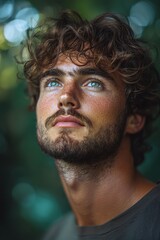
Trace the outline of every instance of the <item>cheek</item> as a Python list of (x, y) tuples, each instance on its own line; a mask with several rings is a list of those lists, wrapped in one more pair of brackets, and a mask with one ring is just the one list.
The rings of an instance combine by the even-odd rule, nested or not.
[(100, 123), (104, 122), (113, 123), (113, 121), (115, 121), (120, 113), (124, 110), (124, 106), (125, 104), (123, 100), (117, 97), (113, 98), (111, 97), (109, 98), (103, 97), (99, 98), (95, 98), (89, 99), (91, 100), (86, 102), (89, 103), (85, 105), (85, 112), (87, 113), (88, 117), (92, 119), (92, 121), (95, 121), (95, 123)]
[(89, 113), (93, 113), (91, 114), (95, 113), (95, 115), (100, 114), (100, 115), (104, 115), (105, 113), (114, 111), (114, 110), (116, 106), (116, 105), (115, 101), (111, 99), (107, 99), (102, 97), (100, 99), (100, 97), (98, 98), (94, 98), (90, 99), (87, 101), (86, 102), (85, 107), (88, 112)]
[(41, 97), (41, 99), (40, 97), (37, 103), (36, 113), (37, 115), (37, 119), (47, 119), (45, 118), (51, 115), (55, 112), (56, 108), (56, 103), (54, 99), (52, 98), (45, 98)]

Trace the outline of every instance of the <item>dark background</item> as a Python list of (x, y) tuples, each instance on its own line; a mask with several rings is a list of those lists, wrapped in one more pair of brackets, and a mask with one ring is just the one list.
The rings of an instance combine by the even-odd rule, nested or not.
[[(53, 160), (41, 152), (37, 144), (35, 127), (36, 122), (34, 113), (29, 113), (27, 109), (28, 103), (28, 99), (25, 93), (25, 81), (17, 79), (17, 72), (21, 70), (21, 66), (16, 64), (15, 57), (18, 53), (25, 33), (25, 28), (27, 31), (26, 21), (30, 21), (28, 16), (34, 14), (37, 19), (42, 19), (46, 16), (55, 16), (55, 14), (63, 9), (70, 8), (78, 11), (84, 17), (90, 19), (106, 11), (110, 11), (124, 15), (128, 18), (135, 32), (136, 38), (142, 38), (149, 42), (151, 46), (159, 48), (160, 42), (160, 4), (159, 0), (147, 1), (123, 0), (61, 0), (19, 1), (10, 0), (6, 1), (0, 1), (0, 156), (1, 170), (0, 179), (1, 186), (0, 201), (1, 211), (0, 240), (37, 240), (41, 238), (49, 225), (69, 210), (69, 206), (62, 188)], [(160, 177), (160, 162), (159, 158), (160, 154), (160, 119), (156, 121), (153, 134), (149, 141), (152, 145), (152, 150), (146, 156), (146, 160), (139, 168), (142, 173), (150, 179), (156, 182)], [(153, 55), (158, 69), (159, 66), (159, 56), (157, 58), (154, 50)], [(35, 20), (34, 25), (38, 24)]]

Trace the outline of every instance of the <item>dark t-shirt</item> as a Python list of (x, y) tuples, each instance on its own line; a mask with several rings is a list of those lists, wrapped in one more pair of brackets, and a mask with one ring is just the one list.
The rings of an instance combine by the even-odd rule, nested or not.
[(123, 213), (118, 216), (112, 220), (102, 225), (97, 226), (83, 227), (78, 227), (75, 222), (74, 215), (71, 213), (66, 216), (55, 225), (43, 240), (160, 240), (160, 184), (159, 184), (139, 201), (134, 205)]

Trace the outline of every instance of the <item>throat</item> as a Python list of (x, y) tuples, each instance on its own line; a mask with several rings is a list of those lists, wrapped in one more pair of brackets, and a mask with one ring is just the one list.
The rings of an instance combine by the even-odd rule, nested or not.
[(110, 173), (112, 167), (113, 166), (107, 163), (109, 162), (104, 161), (98, 162), (100, 163), (88, 164), (79, 164), (81, 165), (70, 163), (65, 162), (67, 161), (60, 160), (56, 160), (56, 165), (61, 178), (71, 187), (76, 183), (84, 183), (92, 181), (92, 183), (97, 183), (100, 181), (102, 181), (104, 177)]
[[(106, 177), (106, 170), (104, 173), (100, 167), (94, 166), (94, 168), (90, 166), (80, 166), (69, 164), (65, 162), (60, 160), (56, 160), (56, 165), (57, 165), (61, 180), (66, 194), (72, 209), (75, 214), (78, 225), (81, 226), (94, 225), (98, 223), (97, 220), (100, 216), (95, 215), (95, 209), (98, 208), (99, 202), (103, 202), (104, 198), (103, 184)], [(108, 169), (107, 177), (109, 177), (111, 169)], [(102, 221), (100, 219), (100, 223), (103, 223), (103, 218)], [(103, 168), (104, 170), (104, 163)], [(99, 211), (102, 212), (104, 211)]]
[[(132, 206), (138, 201), (148, 192), (155, 186), (151, 183), (147, 182), (137, 172), (130, 169), (129, 174), (125, 174), (128, 172), (125, 168), (123, 173), (117, 170), (112, 167), (106, 171), (104, 171), (100, 178), (99, 173), (100, 169), (95, 169), (91, 171), (91, 169), (80, 166), (69, 164), (60, 160), (55, 160), (59, 171), (63, 186), (72, 209), (76, 217), (77, 223), (80, 226), (91, 226), (103, 224), (109, 221), (120, 214), (128, 209)], [(99, 174), (97, 178), (95, 174)]]

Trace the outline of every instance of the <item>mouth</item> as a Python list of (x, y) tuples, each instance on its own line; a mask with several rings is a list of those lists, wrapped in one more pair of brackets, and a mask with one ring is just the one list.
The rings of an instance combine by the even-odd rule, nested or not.
[(70, 128), (81, 127), (85, 126), (82, 121), (75, 117), (70, 115), (66, 116), (60, 116), (55, 119), (52, 124), (52, 126), (57, 127)]

